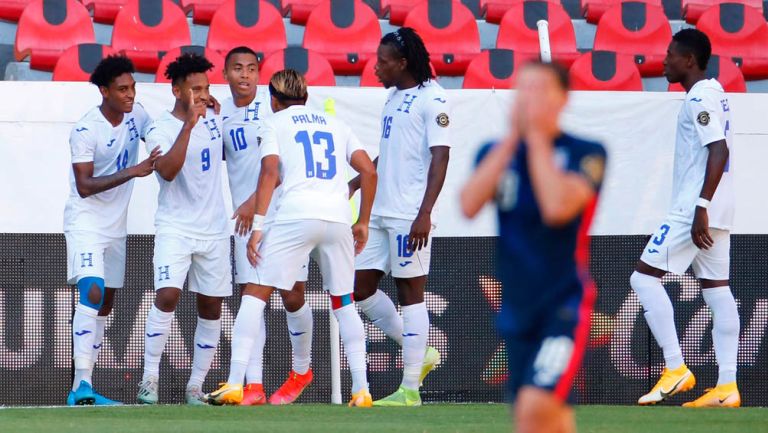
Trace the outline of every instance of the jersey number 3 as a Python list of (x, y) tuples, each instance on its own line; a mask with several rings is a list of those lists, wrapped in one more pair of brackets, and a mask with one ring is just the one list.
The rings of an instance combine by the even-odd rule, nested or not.
[[(335, 177), (337, 171), (336, 166), (336, 158), (334, 154), (335, 148), (332, 134), (324, 131), (316, 131), (312, 136), (311, 142), (309, 134), (307, 130), (299, 131), (295, 136), (296, 142), (303, 145), (306, 167), (306, 174), (307, 178), (332, 179)], [(314, 162), (313, 145), (323, 146), (324, 152), (325, 164), (328, 168), (323, 168), (323, 161)]]

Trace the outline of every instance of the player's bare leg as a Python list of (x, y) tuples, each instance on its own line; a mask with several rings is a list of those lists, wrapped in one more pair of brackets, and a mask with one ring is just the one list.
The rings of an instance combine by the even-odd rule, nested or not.
[(175, 310), (181, 295), (181, 288), (165, 287), (156, 291), (155, 301), (148, 315), (145, 328), (144, 370), (137, 397), (140, 404), (156, 404), (158, 400), (159, 367), (162, 355), (170, 332)]
[(575, 433), (575, 424), (573, 420), (573, 412), (568, 405), (559, 400), (550, 392), (534, 387), (528, 386), (520, 389), (514, 407), (514, 414), (517, 433), (548, 433), (552, 432), (565, 433)]

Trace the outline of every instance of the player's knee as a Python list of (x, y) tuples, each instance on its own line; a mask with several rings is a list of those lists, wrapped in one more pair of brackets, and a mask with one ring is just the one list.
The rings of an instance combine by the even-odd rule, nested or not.
[(115, 295), (115, 289), (111, 288), (106, 288), (105, 291), (103, 302), (98, 314), (100, 316), (108, 316), (111, 312), (113, 308)]
[(553, 427), (557, 425), (556, 420), (556, 412), (550, 399), (542, 395), (545, 392), (541, 390), (530, 390), (533, 392), (525, 392), (528, 390), (522, 390), (515, 404), (515, 416), (518, 427), (518, 432), (535, 432), (554, 431)]
[(177, 289), (173, 288), (164, 288), (156, 291), (155, 302), (155, 307), (161, 311), (167, 313), (175, 311), (176, 306), (178, 303), (180, 297), (181, 291)]
[(216, 320), (220, 319), (221, 313), (221, 307), (223, 298), (206, 296), (198, 294), (197, 300), (198, 314), (201, 318), (208, 320)]
[(79, 294), (79, 303), (93, 309), (99, 310), (102, 306), (104, 301), (105, 284), (103, 279), (98, 277), (84, 277), (77, 282), (77, 286)]
[(280, 291), (280, 292), (285, 309), (289, 312), (295, 312), (302, 308), (305, 303), (304, 293), (300, 290), (293, 290), (289, 291)]

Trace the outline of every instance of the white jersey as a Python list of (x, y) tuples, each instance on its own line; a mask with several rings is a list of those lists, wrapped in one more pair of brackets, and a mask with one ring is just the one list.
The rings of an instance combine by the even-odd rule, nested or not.
[[(428, 173), (431, 160), (430, 148), (438, 146), (450, 146), (449, 120), (450, 116), (446, 93), (440, 85), (433, 81), (429, 81), (420, 86), (402, 90), (394, 89), (390, 94), (383, 110), (382, 133), (377, 167), (378, 183), (372, 214), (381, 216), (412, 220), (417, 216), (426, 190)], [(433, 211), (433, 221), (437, 212)]]
[(348, 188), (343, 157), (348, 163), (355, 151), (362, 150), (361, 144), (348, 125), (333, 117), (321, 112), (314, 111), (303, 105), (294, 105), (275, 114), (265, 121), (261, 147), (262, 157), (278, 154), (280, 161), (281, 197), (275, 213), (275, 222), (304, 219), (312, 219), (351, 224), (351, 209), (348, 203)]
[[(269, 92), (261, 86), (254, 100), (249, 105), (241, 107), (235, 106), (233, 98), (228, 98), (222, 104), (221, 113), (224, 126), (224, 151), (232, 200), (233, 210), (237, 208), (250, 197), (256, 189), (260, 172), (261, 162), (262, 121), (272, 114)], [(274, 206), (280, 191), (275, 191), (267, 215), (267, 220), (272, 219)]]
[[(136, 102), (131, 113), (125, 114), (121, 123), (115, 127), (106, 119), (98, 107), (93, 108), (75, 124), (70, 134), (71, 160), (72, 164), (94, 162), (93, 177), (99, 177), (112, 175), (123, 169), (136, 165), (138, 158), (139, 140), (144, 138), (148, 126), (151, 120), (140, 103)], [(78, 194), (73, 170), (70, 170), (70, 193), (64, 210), (64, 232), (86, 231), (113, 238), (123, 237), (127, 236), (127, 210), (133, 186), (133, 179), (117, 187), (83, 198)]]
[[(678, 117), (673, 179), (671, 218), (679, 222), (692, 223), (696, 204), (703, 186), (709, 152), (707, 145), (725, 139), (729, 148), (733, 143), (733, 127), (728, 99), (720, 83), (714, 79), (706, 79), (696, 83), (687, 94)], [(709, 226), (729, 231), (732, 226), (734, 213), (733, 187), (729, 161), (708, 210)]]
[[(160, 188), (157, 211), (155, 217), (156, 234), (174, 234), (195, 239), (208, 240), (228, 237), (228, 218), (224, 208), (221, 174), (223, 146), (222, 135), (223, 125), (220, 117), (208, 110), (207, 117), (199, 119), (191, 134), (183, 166), (173, 181), (168, 182), (157, 173)], [(152, 124), (147, 133), (146, 146), (149, 150), (159, 145), (164, 155), (169, 152), (180, 132), (184, 123), (165, 110)]]

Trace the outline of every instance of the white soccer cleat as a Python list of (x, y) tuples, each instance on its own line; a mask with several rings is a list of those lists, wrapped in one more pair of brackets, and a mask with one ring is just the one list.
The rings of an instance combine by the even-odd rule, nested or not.
[(158, 391), (159, 387), (158, 378), (150, 376), (147, 380), (140, 382), (138, 391), (137, 396), (137, 401), (141, 404), (157, 404), (158, 400)]

